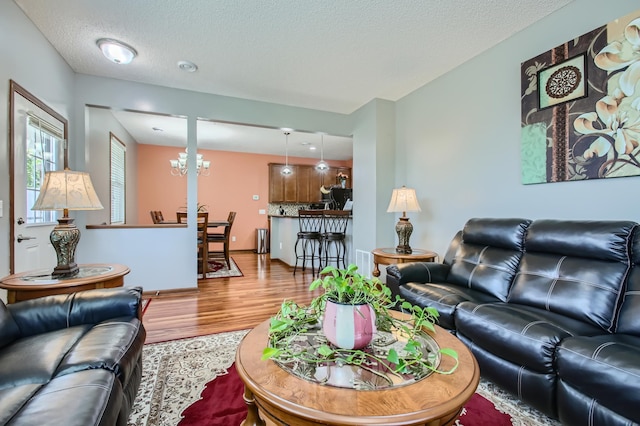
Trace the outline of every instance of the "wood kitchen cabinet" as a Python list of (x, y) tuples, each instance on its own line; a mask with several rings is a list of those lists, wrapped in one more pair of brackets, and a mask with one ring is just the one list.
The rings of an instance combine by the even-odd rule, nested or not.
[(336, 177), (337, 173), (341, 172), (349, 176), (347, 183), (347, 188), (351, 188), (351, 168), (339, 168), (331, 167), (327, 170), (323, 172), (317, 171), (313, 165), (288, 165), (294, 170), (291, 175), (284, 176), (280, 173), (285, 164), (278, 164), (270, 163), (269, 168), (269, 203), (316, 203), (321, 202), (322, 196), (320, 190), (321, 185), (328, 189), (328, 188), (339, 183)]
[(269, 164), (269, 203), (278, 203), (282, 202), (293, 203), (298, 202), (297, 187), (297, 166), (288, 165), (293, 171), (293, 173), (289, 175), (282, 175), (281, 170), (286, 165), (280, 164)]

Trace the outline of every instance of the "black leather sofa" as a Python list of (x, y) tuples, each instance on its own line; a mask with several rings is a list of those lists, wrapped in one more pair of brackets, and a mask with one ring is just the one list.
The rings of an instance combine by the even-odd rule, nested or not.
[(415, 263), (392, 265), (387, 268), (387, 284), (393, 291), (414, 304), (435, 307), (440, 313), (440, 324), (458, 336), (473, 352), (485, 377), (547, 415), (569, 425), (627, 425), (640, 423), (640, 226), (633, 221), (578, 221), (507, 219), (471, 219), (453, 239), (441, 263)]
[(142, 366), (142, 349), (146, 334), (140, 319), (141, 288), (114, 288), (84, 291), (72, 294), (49, 296), (8, 305), (0, 304), (0, 425), (75, 425), (79, 426), (98, 425), (125, 425), (141, 380)]

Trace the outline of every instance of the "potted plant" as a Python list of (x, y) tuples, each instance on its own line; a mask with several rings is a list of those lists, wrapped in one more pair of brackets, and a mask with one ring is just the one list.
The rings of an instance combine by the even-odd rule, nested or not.
[(369, 279), (357, 272), (357, 266), (352, 264), (345, 271), (328, 265), (322, 272), (324, 278), (315, 280), (310, 287), (311, 291), (321, 286), (325, 291), (323, 295), (315, 299), (311, 306), (316, 310), (323, 313), (322, 329), (328, 340), (336, 346), (345, 349), (361, 349), (369, 344), (376, 330), (376, 317), (383, 318), (391, 295), (390, 290), (376, 279)]
[[(457, 367), (457, 353), (451, 349), (439, 348), (427, 333), (434, 333), (438, 314), (435, 308), (414, 306), (398, 296), (392, 301), (390, 289), (378, 279), (365, 277), (357, 272), (357, 266), (352, 264), (346, 270), (328, 266), (321, 271), (322, 277), (312, 282), (309, 290), (324, 289), (322, 294), (314, 298), (308, 306), (299, 305), (290, 300), (285, 300), (277, 314), (271, 318), (268, 345), (263, 351), (262, 359), (271, 359), (281, 364), (295, 364), (300, 371), (299, 365), (312, 366), (326, 365), (332, 363), (357, 365), (359, 369), (368, 369), (392, 382), (387, 376), (401, 376), (409, 374), (416, 378), (424, 377), (432, 372), (451, 374)], [(361, 334), (367, 335), (392, 334), (401, 338), (402, 345), (383, 350), (372, 350), (368, 342), (361, 346), (359, 342), (357, 324), (364, 324)], [(450, 356), (456, 361), (450, 370), (442, 371), (437, 368), (441, 355)], [(350, 335), (345, 346), (344, 340), (336, 339), (330, 333)], [(410, 316), (403, 317), (394, 312), (392, 308), (399, 308)], [(336, 313), (335, 305), (344, 310), (351, 308), (351, 313)], [(318, 343), (320, 333), (328, 341)], [(338, 331), (329, 331), (337, 325)]]

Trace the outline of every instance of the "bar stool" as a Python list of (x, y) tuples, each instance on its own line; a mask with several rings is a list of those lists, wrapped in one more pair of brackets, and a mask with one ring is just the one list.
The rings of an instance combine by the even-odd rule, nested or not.
[(325, 266), (333, 262), (337, 268), (340, 268), (340, 262), (342, 262), (342, 267), (346, 269), (346, 232), (350, 215), (350, 211), (336, 210), (325, 210), (323, 217), (322, 247), (321, 251), (324, 255), (324, 262)]
[(298, 264), (298, 260), (302, 260), (302, 270), (305, 270), (307, 260), (311, 261), (312, 274), (315, 275), (315, 261), (318, 260), (318, 272), (320, 271), (321, 265), (322, 234), (323, 218), (323, 210), (298, 210), (299, 230), (295, 246), (296, 261), (293, 274), (295, 275)]

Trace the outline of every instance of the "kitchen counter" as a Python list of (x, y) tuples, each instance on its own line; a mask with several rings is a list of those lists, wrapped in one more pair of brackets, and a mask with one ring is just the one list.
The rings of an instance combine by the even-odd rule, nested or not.
[[(296, 261), (295, 246), (299, 229), (298, 215), (270, 215), (270, 255), (271, 259), (278, 259), (292, 267), (294, 266)], [(353, 226), (351, 222), (352, 217), (350, 217), (346, 232), (346, 241), (347, 251), (345, 260), (347, 265), (353, 262), (352, 236)]]

